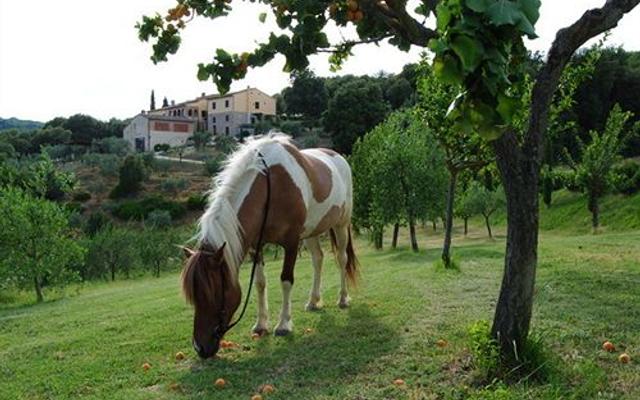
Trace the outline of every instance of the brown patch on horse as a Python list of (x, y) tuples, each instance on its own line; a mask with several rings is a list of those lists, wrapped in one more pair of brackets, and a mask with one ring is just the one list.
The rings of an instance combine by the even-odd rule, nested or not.
[(344, 204), (340, 207), (333, 205), (322, 218), (309, 236), (310, 237), (316, 236), (323, 233), (327, 231), (332, 227), (337, 225), (337, 223), (343, 219), (345, 209)]
[(283, 147), (293, 156), (304, 171), (311, 184), (314, 199), (319, 203), (320, 203), (327, 199), (332, 189), (332, 174), (330, 169), (325, 163), (318, 159), (303, 153), (293, 146), (289, 144), (283, 144)]
[[(269, 202), (269, 212), (266, 224), (264, 228), (264, 243), (276, 243), (286, 247), (288, 245), (297, 244), (300, 236), (304, 229), (304, 223), (306, 219), (306, 209), (302, 194), (285, 168), (281, 165), (270, 166), (271, 198)], [(245, 237), (255, 238), (253, 243), (246, 243), (250, 246), (255, 246), (262, 226), (267, 189), (267, 179), (265, 175), (259, 174), (254, 181), (238, 212), (238, 218), (241, 224)]]
[[(198, 251), (192, 254), (187, 260), (181, 274), (182, 286), (183, 293), (188, 303), (195, 306), (201, 299), (206, 300), (211, 300), (213, 297), (213, 286), (203, 264), (206, 262), (202, 253)], [(195, 285), (199, 282), (198, 286), (200, 290), (196, 293)]]

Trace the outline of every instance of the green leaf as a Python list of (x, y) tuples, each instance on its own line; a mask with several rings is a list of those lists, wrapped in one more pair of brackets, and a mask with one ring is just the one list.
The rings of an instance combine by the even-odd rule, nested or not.
[(457, 54), (461, 61), (463, 67), (466, 72), (470, 72), (474, 71), (484, 58), (484, 47), (480, 41), (465, 35), (460, 35), (455, 37), (451, 41), (451, 49)]
[(518, 0), (521, 9), (524, 13), (531, 25), (535, 25), (538, 20), (540, 15), (539, 11), (541, 4), (541, 0)]
[(499, 0), (492, 5), (487, 9), (487, 13), (493, 25), (499, 26), (506, 25), (516, 25), (524, 15), (517, 4), (508, 0)]
[(498, 96), (498, 104), (496, 110), (502, 119), (505, 124), (511, 123), (515, 114), (518, 110), (519, 103), (517, 99), (500, 94)]
[(464, 76), (463, 75), (460, 67), (456, 59), (448, 55), (443, 56), (445, 57), (437, 57), (434, 61), (433, 67), (435, 75), (439, 78), (444, 82), (450, 84), (459, 84), (462, 80)]
[(487, 10), (490, 4), (489, 0), (466, 0), (466, 6), (476, 12), (483, 13)]
[(437, 7), (437, 13), (436, 11), (437, 19), (437, 30), (441, 32), (445, 31), (450, 22), (452, 18), (452, 14), (450, 8), (444, 3), (440, 3)]
[(262, 23), (264, 23), (266, 20), (267, 15), (266, 12), (263, 12), (259, 14), (259, 21)]

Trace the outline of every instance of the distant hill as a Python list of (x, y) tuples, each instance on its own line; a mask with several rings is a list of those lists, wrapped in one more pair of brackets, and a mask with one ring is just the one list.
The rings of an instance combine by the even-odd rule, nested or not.
[(0, 118), (0, 131), (9, 129), (28, 130), (36, 129), (41, 128), (44, 124), (36, 121), (22, 120), (16, 118), (12, 118), (6, 119)]

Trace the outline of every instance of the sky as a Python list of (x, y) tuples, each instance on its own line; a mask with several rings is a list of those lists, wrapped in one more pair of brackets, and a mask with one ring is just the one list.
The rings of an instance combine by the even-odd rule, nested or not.
[[(150, 61), (151, 46), (138, 40), (134, 25), (143, 15), (162, 14), (174, 4), (176, 0), (54, 0), (0, 0), (0, 117), (47, 121), (57, 116), (68, 116), (78, 113), (88, 114), (100, 119), (132, 117), (149, 106), (151, 89), (155, 90), (157, 105), (165, 96), (178, 102), (195, 98), (202, 93), (217, 93), (213, 82), (201, 82), (196, 79), (197, 63), (210, 61), (216, 48), (221, 47), (234, 52), (251, 51), (257, 42), (264, 41), (275, 27), (274, 17), (270, 14), (264, 25), (258, 21), (259, 13), (266, 10), (264, 5), (234, 1), (234, 11), (230, 17), (214, 20), (197, 19), (191, 22), (183, 35), (183, 44), (178, 54), (170, 57), (168, 62), (155, 65)], [(419, 61), (422, 49), (415, 47), (405, 53), (389, 45), (366, 45), (358, 48), (339, 74), (375, 74), (381, 71), (396, 73), (407, 63)], [(526, 43), (529, 49), (543, 51), (549, 48), (557, 30), (577, 20), (586, 9), (601, 6), (606, 0), (542, 0), (541, 18), (536, 27), (540, 38)], [(289, 75), (281, 71), (285, 60), (280, 56), (261, 69), (250, 69), (245, 79), (232, 85), (232, 91), (254, 86), (273, 95), (289, 84)], [(608, 45), (620, 45), (629, 50), (640, 50), (640, 9), (636, 9), (624, 18), (609, 38)], [(326, 55), (311, 57), (311, 68), (318, 76), (331, 76)], [(354, 30), (332, 28), (329, 32), (329, 39), (352, 38)]]

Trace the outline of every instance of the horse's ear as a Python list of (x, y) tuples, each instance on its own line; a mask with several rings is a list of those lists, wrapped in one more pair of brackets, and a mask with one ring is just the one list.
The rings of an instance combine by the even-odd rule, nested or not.
[(195, 253), (193, 250), (187, 247), (183, 246), (181, 246), (184, 255), (187, 259), (194, 255)]

